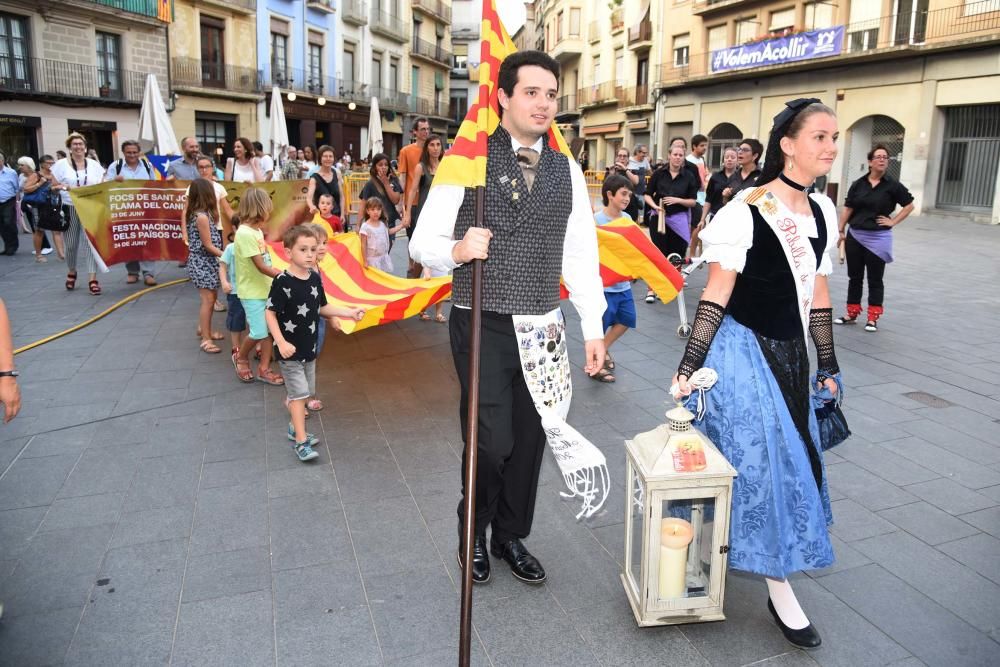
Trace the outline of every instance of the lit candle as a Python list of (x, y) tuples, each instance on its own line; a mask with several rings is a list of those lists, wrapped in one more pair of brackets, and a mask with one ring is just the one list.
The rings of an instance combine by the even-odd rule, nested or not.
[(691, 523), (679, 518), (663, 518), (661, 522), (660, 551), (658, 582), (658, 594), (660, 599), (668, 599), (682, 597), (686, 590), (686, 569), (688, 557), (688, 546), (692, 541), (694, 533)]

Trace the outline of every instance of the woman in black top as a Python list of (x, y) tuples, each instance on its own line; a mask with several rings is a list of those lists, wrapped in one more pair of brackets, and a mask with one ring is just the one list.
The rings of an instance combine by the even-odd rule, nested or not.
[[(685, 165), (685, 153), (683, 148), (676, 145), (671, 148), (668, 166), (654, 173), (644, 196), (648, 211), (655, 211), (656, 217), (649, 222), (650, 238), (660, 251), (669, 258), (673, 253), (683, 259), (690, 239), (691, 229), (690, 224), (691, 210), (695, 205), (699, 187), (698, 180)], [(653, 303), (655, 297), (653, 291), (649, 290), (646, 297), (646, 303)]]
[(743, 139), (737, 150), (738, 169), (732, 174), (726, 188), (722, 192), (724, 202), (728, 203), (740, 190), (755, 186), (761, 172), (758, 167), (758, 163), (763, 151), (761, 143), (755, 139)]
[[(867, 270), (869, 289), (866, 331), (877, 332), (877, 322), (883, 311), (884, 284), (883, 279), (886, 264), (893, 260), (891, 229), (905, 219), (913, 210), (913, 197), (905, 186), (891, 178), (886, 172), (889, 160), (888, 150), (879, 144), (868, 153), (870, 171), (852, 184), (848, 192), (839, 225), (840, 241), (844, 243), (849, 277), (846, 314), (834, 321), (838, 324), (854, 324), (862, 311), (861, 300), (865, 275)], [(891, 216), (897, 205), (902, 207), (898, 214)], [(850, 232), (845, 230), (850, 224)]]
[(328, 194), (332, 196), (334, 203), (332, 213), (337, 216), (341, 216), (341, 193), (338, 174), (334, 167), (335, 155), (334, 150), (331, 146), (323, 145), (318, 150), (319, 166), (318, 170), (310, 176), (307, 193), (307, 203), (310, 213), (314, 215), (318, 210), (318, 203), (321, 195)]
[[(391, 168), (387, 154), (379, 153), (373, 157), (370, 169), (370, 179), (360, 193), (360, 199), (364, 201), (371, 197), (378, 197), (382, 202), (388, 228), (396, 227), (402, 217), (396, 206), (401, 202), (403, 189)], [(390, 234), (390, 245), (394, 239), (395, 234)]]
[(702, 208), (702, 215), (698, 225), (693, 235), (691, 257), (699, 257), (701, 244), (697, 239), (698, 234), (712, 217), (724, 206), (723, 191), (728, 185), (729, 181), (737, 169), (737, 150), (734, 146), (724, 149), (723, 158), (723, 168), (712, 174), (706, 187), (706, 194), (705, 203)]

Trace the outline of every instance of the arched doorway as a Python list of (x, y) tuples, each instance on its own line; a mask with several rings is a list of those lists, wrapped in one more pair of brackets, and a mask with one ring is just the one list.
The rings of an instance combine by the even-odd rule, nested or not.
[(845, 197), (850, 184), (868, 172), (867, 154), (876, 145), (881, 144), (887, 148), (889, 155), (888, 175), (894, 179), (899, 180), (900, 176), (905, 131), (902, 125), (892, 118), (884, 115), (873, 115), (862, 118), (852, 125), (848, 132), (844, 166), (844, 176), (842, 193)]
[(709, 147), (706, 156), (706, 166), (711, 170), (717, 170), (722, 167), (723, 155), (725, 148), (738, 145), (739, 141), (743, 138), (743, 133), (734, 125), (730, 123), (721, 123), (713, 128), (708, 135), (709, 139)]

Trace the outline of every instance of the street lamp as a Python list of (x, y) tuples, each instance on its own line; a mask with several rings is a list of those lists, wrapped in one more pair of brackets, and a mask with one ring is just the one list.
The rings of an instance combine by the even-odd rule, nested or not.
[(293, 91), (289, 91), (286, 96), (288, 101), (295, 101), (297, 97), (296, 95)]
[(327, 101), (324, 97), (319, 97), (317, 100), (317, 104), (320, 106), (325, 106), (325, 105)]
[(354, 111), (357, 107), (356, 103), (352, 101), (348, 105), (349, 110)]

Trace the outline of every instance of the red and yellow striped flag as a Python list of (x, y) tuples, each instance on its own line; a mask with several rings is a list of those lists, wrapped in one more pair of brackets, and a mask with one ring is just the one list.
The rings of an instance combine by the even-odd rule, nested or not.
[[(499, 124), (497, 75), (500, 64), (508, 55), (516, 52), (516, 47), (499, 19), (494, 0), (483, 0), (483, 11), (481, 29), (481, 50), (479, 72), (479, 88), (476, 101), (470, 108), (458, 131), (455, 140), (438, 167), (433, 184), (454, 185), (465, 187), (486, 186), (486, 172), (487, 140)], [(551, 148), (559, 151), (572, 159), (569, 147), (554, 123), (549, 131), (548, 142)]]
[(172, 0), (157, 0), (157, 16), (159, 20), (169, 23), (172, 22)]
[(628, 218), (624, 217), (597, 227), (600, 268), (603, 283), (606, 287), (625, 280), (641, 279), (654, 291), (663, 303), (669, 303), (678, 295), (683, 287), (684, 279), (677, 270), (666, 258), (637, 224)]
[[(336, 234), (328, 240), (328, 252), (319, 267), (328, 302), (340, 306), (356, 306), (365, 309), (365, 317), (360, 321), (340, 319), (339, 324), (344, 333), (351, 333), (413, 316), (449, 296), (451, 292), (451, 278), (405, 279), (365, 266), (359, 236), (355, 233)], [(289, 264), (286, 251), (280, 242), (269, 243), (272, 262), (275, 267), (284, 270)]]

